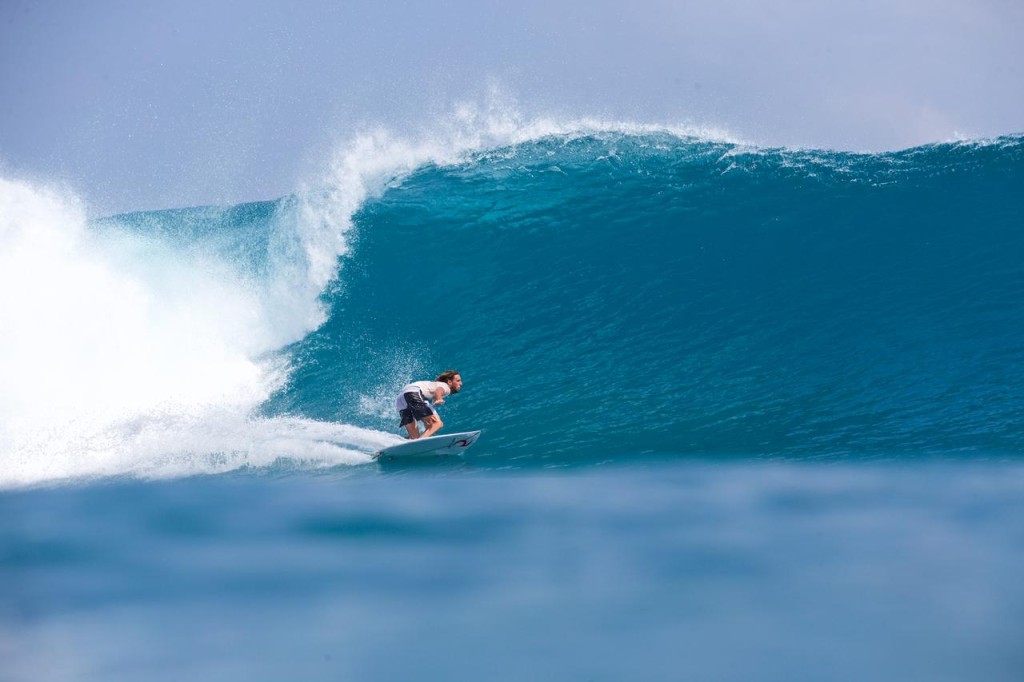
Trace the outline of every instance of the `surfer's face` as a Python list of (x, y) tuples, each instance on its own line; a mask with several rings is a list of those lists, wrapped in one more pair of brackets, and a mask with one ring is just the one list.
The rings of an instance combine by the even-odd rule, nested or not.
[(456, 374), (447, 382), (453, 394), (458, 393), (461, 389), (462, 384), (462, 380), (460, 375)]

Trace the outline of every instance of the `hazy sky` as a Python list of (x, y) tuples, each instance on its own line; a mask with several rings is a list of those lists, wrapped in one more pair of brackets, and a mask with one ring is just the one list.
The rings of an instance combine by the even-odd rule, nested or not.
[(0, 176), (67, 184), (86, 198), (92, 213), (274, 198), (293, 191), (339, 142), (366, 126), (385, 125), (400, 134), (429, 127), (461, 100), (482, 104), (495, 83), (525, 116), (594, 117), (643, 123), (692, 124), (724, 129), (755, 144), (884, 150), (961, 137), (987, 137), (1024, 131), (1024, 3), (1019, 0), (745, 0), (520, 1), (450, 0), (411, 2), (376, 0), (80, 2), (0, 0)]

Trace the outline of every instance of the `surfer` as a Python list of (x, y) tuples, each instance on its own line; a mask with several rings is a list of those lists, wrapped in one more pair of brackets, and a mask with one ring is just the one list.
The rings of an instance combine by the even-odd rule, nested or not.
[[(431, 436), (442, 428), (443, 423), (434, 407), (444, 403), (446, 397), (461, 390), (462, 380), (458, 371), (448, 370), (438, 375), (434, 381), (420, 381), (409, 383), (402, 388), (396, 402), (401, 420), (400, 426), (406, 427), (409, 439), (414, 439)], [(426, 430), (421, 435), (417, 421), (422, 421)], [(434, 404), (427, 403), (431, 399)]]

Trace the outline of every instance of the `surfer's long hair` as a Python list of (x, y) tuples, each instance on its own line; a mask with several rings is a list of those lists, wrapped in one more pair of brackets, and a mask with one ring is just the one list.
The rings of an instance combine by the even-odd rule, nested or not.
[[(436, 377), (435, 381), (443, 382), (447, 384), (452, 378), (461, 373), (456, 370), (446, 370)], [(454, 388), (452, 392), (457, 392)]]

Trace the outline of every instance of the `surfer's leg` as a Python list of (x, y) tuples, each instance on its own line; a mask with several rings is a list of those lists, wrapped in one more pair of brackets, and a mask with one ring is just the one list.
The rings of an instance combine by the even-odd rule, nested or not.
[(429, 437), (442, 428), (443, 423), (439, 417), (435, 414), (423, 418), (424, 426), (427, 428), (422, 437)]
[(416, 410), (410, 406), (400, 410), (400, 416), (401, 418), (400, 425), (407, 429), (409, 439), (416, 439), (421, 435), (418, 427)]

